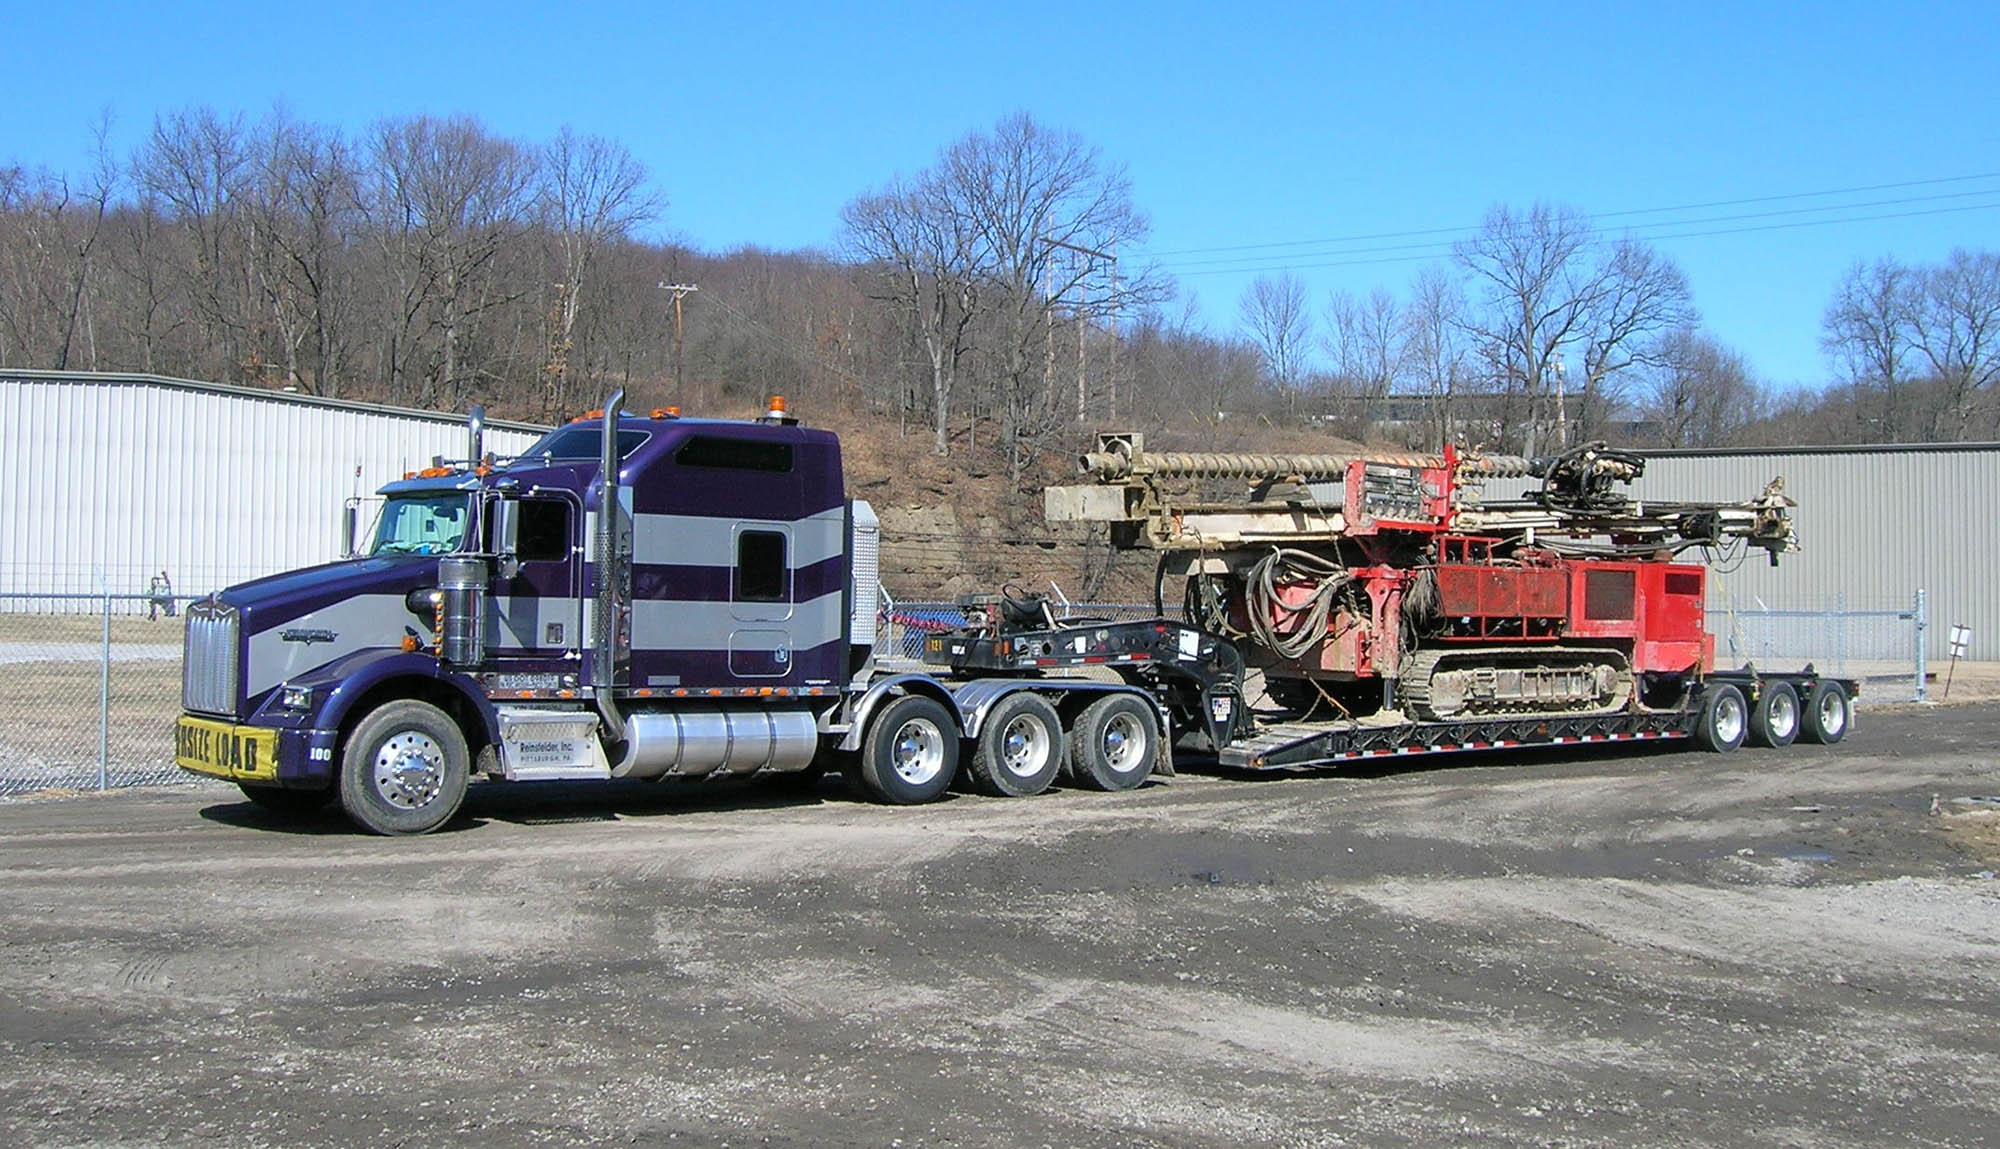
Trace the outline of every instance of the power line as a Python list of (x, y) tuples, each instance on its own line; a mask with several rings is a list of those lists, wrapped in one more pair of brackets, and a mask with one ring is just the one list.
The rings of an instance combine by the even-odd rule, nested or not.
[[(1711, 223), (1721, 223), (1840, 211), (1853, 211), (1866, 208), (1910, 205), (2000, 194), (2000, 189), (1975, 190), (1850, 203), (1663, 221), (1636, 225), (1619, 233), (1621, 237), (1652, 238), (1644, 233), (1649, 229), (1664, 229)], [(1259, 262), (1276, 259), (1397, 253), (1415, 253), (1436, 249), (1440, 255), (1446, 253), (1458, 240), (1333, 251), (1300, 252), (1296, 257), (1276, 256), (1257, 256), (1188, 261), (1168, 265), (1174, 267), (1187, 268), (1228, 264), (1244, 271), (1256, 268)], [(1459, 232), (1459, 239), (1471, 238), (1481, 229), (1470, 229)]]
[[(2000, 179), (2000, 171), (1965, 175), (1788, 193), (1649, 208), (1631, 209), (1594, 214), (1595, 219), (1606, 219), (1815, 198), (1984, 180)], [(1233, 252), (1332, 245), (1379, 240), (1468, 233), (1478, 229), (1459, 226), (1359, 234), (1311, 239), (1149, 251), (1144, 254), (1156, 257)], [(1841, 205), (1830, 205), (1829, 210), (1838, 210)]]
[[(1451, 251), (1449, 242), (1380, 249), (1407, 253), (1363, 259), (1336, 258), (1316, 262), (1270, 263), (1231, 261), (1225, 266), (1180, 270), (1168, 264), (1165, 269), (1183, 278), (1258, 272), (1282, 272), (1411, 263), (1444, 258)], [(1807, 220), (1680, 233), (1665, 233), (1629, 236), (1624, 233), (1596, 238), (1589, 246), (1607, 246), (1631, 237), (1655, 241), (1786, 230), (2000, 209), (2000, 198), (1991, 202), (1931, 209)], [(1323, 255), (1347, 256), (1366, 252), (1306, 253), (1300, 258), (1311, 259)], [(1664, 221), (1660, 227), (1686, 226), (1705, 221)], [(1755, 215), (1741, 218), (1761, 218)]]

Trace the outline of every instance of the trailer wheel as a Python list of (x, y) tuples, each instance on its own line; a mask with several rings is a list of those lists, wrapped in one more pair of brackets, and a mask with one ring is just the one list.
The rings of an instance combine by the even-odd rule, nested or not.
[(247, 799), (261, 808), (274, 813), (297, 816), (313, 813), (323, 808), (332, 797), (329, 790), (299, 790), (239, 781), (239, 788)]
[(469, 776), (470, 755), (463, 735), (455, 722), (439, 708), (420, 701), (406, 700), (385, 704), (366, 716), (351, 733), (343, 754), (339, 789), (341, 804), (351, 820), (364, 829), (382, 835), (425, 834), (445, 824), (457, 813), (465, 797)]
[(1742, 692), (1734, 685), (1724, 683), (1711, 686), (1704, 694), (1695, 734), (1696, 741), (1705, 749), (1720, 753), (1736, 750), (1744, 741), (1748, 728), (1746, 703)]
[(928, 696), (904, 695), (885, 704), (870, 724), (855, 766), (861, 788), (873, 799), (887, 804), (910, 805), (934, 801), (949, 788), (957, 772), (960, 740), (954, 718), (942, 704)]
[(1749, 740), (1753, 745), (1777, 748), (1791, 745), (1800, 733), (1800, 703), (1796, 692), (1790, 684), (1781, 680), (1770, 680), (1762, 683), (1758, 701), (1750, 715)]
[(1148, 704), (1128, 694), (1112, 694), (1093, 703), (1082, 712), (1068, 736), (1072, 777), (1083, 785), (1108, 792), (1135, 789), (1151, 774), (1156, 754), (1158, 734), (1154, 715)]
[(994, 705), (974, 746), (969, 771), (973, 784), (980, 792), (997, 797), (1025, 797), (1041, 793), (1049, 787), (1065, 764), (1066, 741), (1057, 712), (1044, 698), (1025, 692), (1008, 696)]
[(1817, 744), (1835, 744), (1843, 739), (1851, 723), (1851, 701), (1844, 687), (1835, 681), (1821, 680), (1809, 692), (1803, 713), (1800, 733), (1805, 741)]

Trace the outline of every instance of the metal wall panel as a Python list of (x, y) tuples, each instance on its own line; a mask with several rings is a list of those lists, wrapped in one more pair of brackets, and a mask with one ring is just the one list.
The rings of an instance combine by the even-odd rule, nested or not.
[[(9, 593), (140, 593), (156, 571), (167, 570), (177, 593), (199, 593), (265, 574), (338, 558), (343, 501), (428, 465), (434, 456), (463, 457), (467, 448), (463, 418), (147, 376), (0, 371), (0, 602)], [(488, 422), (486, 448), (503, 455), (522, 451), (540, 435), (539, 427)]]
[[(1944, 657), (1952, 623), (1974, 627), (1973, 658), (1990, 657), (2000, 642), (2000, 581), (1994, 568), (2000, 557), (2000, 444), (1953, 444), (1911, 447), (1804, 448), (1797, 450), (1650, 453), (1644, 478), (1630, 488), (1636, 497), (1669, 500), (1739, 500), (1756, 496), (1772, 477), (1784, 476), (1786, 493), (1799, 504), (1792, 512), (1803, 552), (1782, 557), (1778, 567), (1769, 566), (1762, 552), (1749, 552), (1738, 566), (1719, 566), (1710, 595), (1712, 608), (1869, 611), (1910, 608), (1916, 589), (1926, 590), (1929, 657)], [(1513, 497), (1536, 482), (1511, 480), (1487, 483), (1487, 498)]]

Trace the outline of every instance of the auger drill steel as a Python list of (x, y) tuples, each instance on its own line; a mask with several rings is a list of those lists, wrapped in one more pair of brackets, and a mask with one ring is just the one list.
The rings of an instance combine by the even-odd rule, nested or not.
[[(1543, 457), (1465, 453), (1367, 455), (1149, 452), (1137, 434), (1102, 435), (1078, 467), (1094, 483), (1049, 489), (1045, 508), (1050, 521), (1107, 522), (1114, 546), (1162, 552), (1155, 602), (1164, 601), (1166, 579), (1182, 577), (1185, 621), (1231, 636), (1266, 678), (1271, 699), (1292, 710), (1359, 718), (1376, 712), (1423, 719), (1618, 712), (1632, 707), (1680, 707), (1691, 684), (1713, 667), (1713, 640), (1703, 629), (1707, 567), (1676, 559), (1690, 549), (1711, 555), (1755, 546), (1771, 557), (1797, 549), (1781, 479), (1741, 503), (1633, 500), (1622, 488), (1644, 475), (1644, 457), (1596, 443)], [(1477, 485), (1499, 478), (1536, 478), (1542, 482), (1517, 499), (1483, 501)]]

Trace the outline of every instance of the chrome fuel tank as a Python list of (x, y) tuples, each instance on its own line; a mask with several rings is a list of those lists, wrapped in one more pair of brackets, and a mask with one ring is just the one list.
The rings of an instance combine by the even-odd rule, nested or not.
[(771, 709), (692, 707), (668, 712), (639, 712), (628, 715), (626, 751), (611, 773), (615, 777), (706, 776), (719, 773), (745, 774), (764, 769), (791, 772), (805, 769), (813, 760), (820, 742), (814, 714), (804, 709)]

